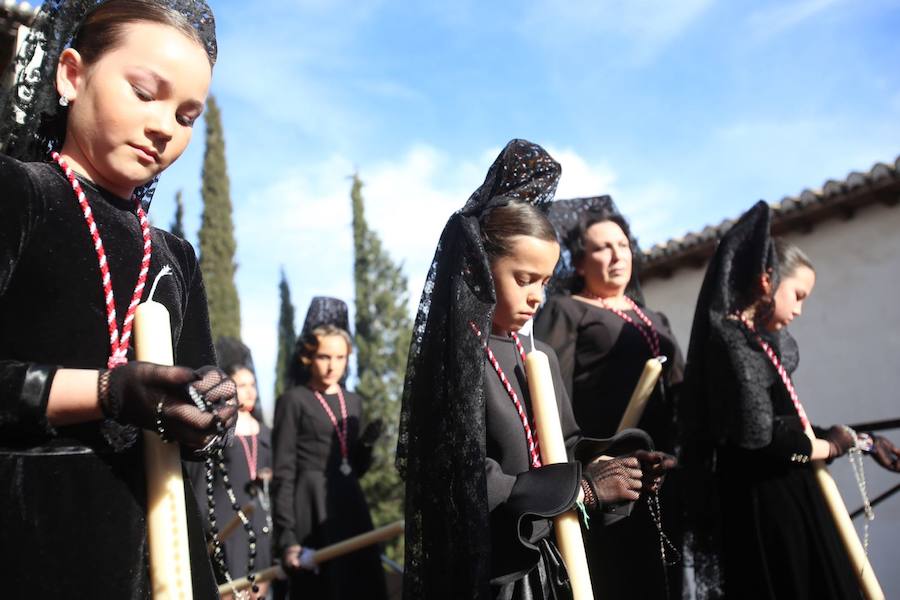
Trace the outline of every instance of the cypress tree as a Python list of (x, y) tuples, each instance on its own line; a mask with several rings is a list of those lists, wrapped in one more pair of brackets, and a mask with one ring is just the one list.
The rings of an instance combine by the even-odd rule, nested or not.
[(184, 208), (182, 196), (182, 191), (178, 190), (175, 197), (176, 207), (173, 221), (170, 226), (170, 231), (173, 235), (186, 240), (183, 225)]
[[(384, 423), (384, 432), (375, 448), (373, 465), (361, 482), (369, 502), (374, 523), (379, 526), (403, 518), (403, 485), (394, 465), (401, 397), (412, 326), (407, 307), (407, 281), (400, 267), (392, 262), (376, 233), (370, 230), (365, 219), (361, 180), (354, 174), (351, 193), (354, 241), (355, 317), (355, 345), (359, 382), (356, 391), (364, 398), (363, 411), (367, 422), (380, 417)], [(387, 555), (395, 560), (402, 559), (402, 539), (389, 544)]]
[(289, 284), (282, 268), (279, 287), (280, 297), (280, 313), (278, 327), (278, 350), (276, 366), (275, 391), (275, 399), (286, 389), (286, 379), (296, 337), (295, 322), (295, 310), (291, 301)]
[(236, 248), (232, 218), (232, 207), (225, 155), (225, 145), (220, 111), (214, 97), (210, 95), (205, 113), (206, 131), (206, 146), (203, 163), (202, 180), (203, 215), (199, 233), (200, 251), (200, 265), (206, 287), (209, 309), (210, 324), (214, 340), (223, 335), (240, 339), (240, 306), (234, 279), (237, 266), (234, 260)]

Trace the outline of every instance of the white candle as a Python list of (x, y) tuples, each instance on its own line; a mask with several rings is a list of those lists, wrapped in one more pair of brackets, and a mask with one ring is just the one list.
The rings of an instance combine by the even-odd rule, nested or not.
[[(825, 500), (848, 554), (863, 595), (866, 600), (884, 600), (885, 596), (867, 556), (847, 510), (839, 490), (827, 469), (824, 460), (814, 460), (812, 466)], [(812, 441), (816, 438), (811, 427), (807, 427), (806, 433)]]
[[(542, 464), (566, 463), (568, 459), (560, 424), (558, 408), (548, 356), (543, 352), (533, 349), (526, 357), (525, 365), (532, 408), (534, 414), (541, 454)], [(554, 525), (557, 542), (570, 579), (574, 600), (590, 600), (594, 598), (579, 520), (575, 511), (569, 511), (554, 518)]]
[[(179, 445), (175, 443), (164, 443), (157, 433), (144, 430), (145, 465), (147, 488), (147, 528), (152, 596), (156, 600), (190, 600), (193, 596), (187, 528), (184, 484)], [(157, 277), (150, 294), (151, 299), (136, 308), (134, 326), (136, 359), (164, 365), (174, 365), (169, 314), (162, 304), (152, 301), (153, 292), (160, 277), (168, 272), (165, 268)]]
[(617, 429), (617, 433), (624, 429), (636, 427), (642, 416), (650, 396), (661, 374), (662, 368), (662, 361), (658, 358), (651, 358), (646, 362), (641, 374)]

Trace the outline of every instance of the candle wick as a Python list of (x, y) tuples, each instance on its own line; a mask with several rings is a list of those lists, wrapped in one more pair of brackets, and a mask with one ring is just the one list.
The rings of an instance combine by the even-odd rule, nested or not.
[(170, 265), (165, 265), (160, 271), (155, 278), (152, 285), (148, 298), (148, 302), (152, 301), (157, 286), (160, 280), (163, 276), (172, 274), (172, 269)]

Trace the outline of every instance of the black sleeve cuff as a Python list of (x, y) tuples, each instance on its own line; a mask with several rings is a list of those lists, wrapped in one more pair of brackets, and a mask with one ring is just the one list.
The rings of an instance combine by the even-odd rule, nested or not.
[(805, 432), (796, 427), (791, 427), (791, 421), (800, 419), (792, 417), (775, 418), (772, 442), (763, 450), (770, 459), (778, 461), (783, 461), (793, 465), (805, 465), (811, 460), (812, 442)]
[(10, 369), (4, 369), (13, 380), (21, 376), (19, 390), (15, 389), (15, 381), (7, 380), (7, 393), (0, 417), (0, 423), (11, 426), (17, 430), (17, 437), (46, 436), (54, 432), (47, 419), (46, 413), (52, 381), (57, 370), (56, 366), (33, 364), (18, 364), (15, 369), (21, 374), (9, 373)]
[(574, 451), (576, 460), (582, 463), (587, 463), (602, 455), (619, 456), (631, 453), (637, 450), (654, 450), (653, 440), (645, 431), (638, 429), (625, 429), (610, 438), (603, 439), (583, 437), (576, 445)]
[(546, 466), (519, 474), (508, 499), (491, 512), (492, 558), (492, 584), (501, 585), (519, 578), (536, 564), (540, 555), (536, 537), (544, 537), (548, 531), (545, 519), (559, 515), (574, 507), (580, 489), (581, 465), (577, 463), (560, 463)]

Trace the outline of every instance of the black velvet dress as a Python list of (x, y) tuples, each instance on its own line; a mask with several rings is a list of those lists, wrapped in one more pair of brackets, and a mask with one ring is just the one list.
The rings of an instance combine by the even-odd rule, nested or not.
[[(287, 390), (276, 402), (273, 433), (274, 476), (273, 481), (273, 516), (275, 527), (275, 550), (279, 556), (287, 546), (298, 545), (319, 549), (373, 529), (369, 509), (358, 481), (371, 464), (371, 449), (358, 441), (360, 432), (361, 396), (344, 391), (348, 417), (348, 439), (349, 461), (354, 471), (347, 476), (341, 472), (342, 457), (339, 441), (331, 421), (312, 391), (303, 385)], [(304, 570), (290, 578), (291, 597), (329, 600), (384, 599), (387, 595), (379, 547), (375, 545), (323, 564), (317, 574)], [(341, 411), (337, 394), (322, 394), (340, 423)]]
[[(537, 341), (536, 348), (548, 354), (558, 405), (563, 436), (572, 462), (532, 469), (523, 425), (514, 404), (491, 364), (485, 358), (486, 432), (486, 475), (491, 524), (491, 583), (495, 598), (505, 600), (538, 600), (571, 598), (567, 575), (553, 540), (551, 518), (572, 509), (580, 491), (581, 465), (576, 459), (588, 460), (605, 450), (606, 441), (583, 439), (575, 420), (555, 354), (546, 344)], [(490, 335), (489, 345), (533, 423), (527, 379), (521, 357), (512, 339), (506, 336)], [(591, 524), (621, 519), (631, 509), (629, 505), (608, 508), (605, 514), (595, 511)], [(519, 336), (525, 347), (530, 347), (530, 337)], [(643, 441), (634, 440), (638, 447), (643, 447)]]
[[(643, 335), (633, 326), (611, 311), (567, 296), (553, 296), (536, 316), (535, 335), (555, 349), (559, 357), (563, 380), (571, 393), (576, 421), (586, 436), (608, 437), (614, 434), (651, 351)], [(666, 598), (667, 577), (670, 597), (680, 598), (680, 564), (664, 571), (661, 560), (659, 534), (649, 512), (646, 499), (642, 498), (636, 505), (631, 517), (607, 528), (594, 528), (589, 533), (589, 559), (595, 591), (602, 598)], [(674, 390), (682, 380), (684, 363), (681, 351), (664, 314), (642, 308), (659, 334), (661, 353), (667, 357), (659, 383), (650, 398), (638, 427), (648, 432), (659, 450), (674, 454)], [(665, 533), (674, 545), (679, 546), (680, 503), (677, 492), (678, 472), (668, 474), (660, 496)], [(634, 311), (625, 311), (636, 323), (644, 325)]]
[[(3, 576), (3, 596), (13, 598), (103, 597), (114, 598), (150, 598), (145, 514), (146, 498), (141, 435), (128, 449), (112, 442), (116, 424), (96, 422), (52, 428), (45, 417), (52, 375), (57, 368), (105, 369), (109, 352), (105, 305), (95, 250), (74, 193), (57, 165), (46, 163), (25, 164), (0, 155), (0, 481), (5, 482), (0, 494), (0, 572)], [(153, 251), (149, 275), (152, 280), (164, 265), (171, 265), (174, 276), (162, 278), (154, 298), (170, 311), (175, 362), (193, 368), (215, 363), (203, 284), (194, 251), (188, 243), (165, 232), (152, 229)], [(142, 254), (141, 230), (133, 205), (82, 181), (105, 245), (121, 324), (132, 296)], [(193, 494), (186, 484), (194, 593), (197, 600), (217, 597)]]
[[(717, 450), (717, 480), (721, 517), (725, 597), (731, 599), (854, 599), (860, 596), (851, 565), (808, 460), (812, 446), (805, 433), (783, 382), (751, 334), (734, 320), (728, 320), (720, 333), (713, 333), (707, 350), (712, 376), (708, 383), (710, 391), (723, 400), (731, 434)], [(794, 340), (785, 332), (768, 342), (779, 351), (784, 367), (790, 372), (794, 372), (799, 359)]]

